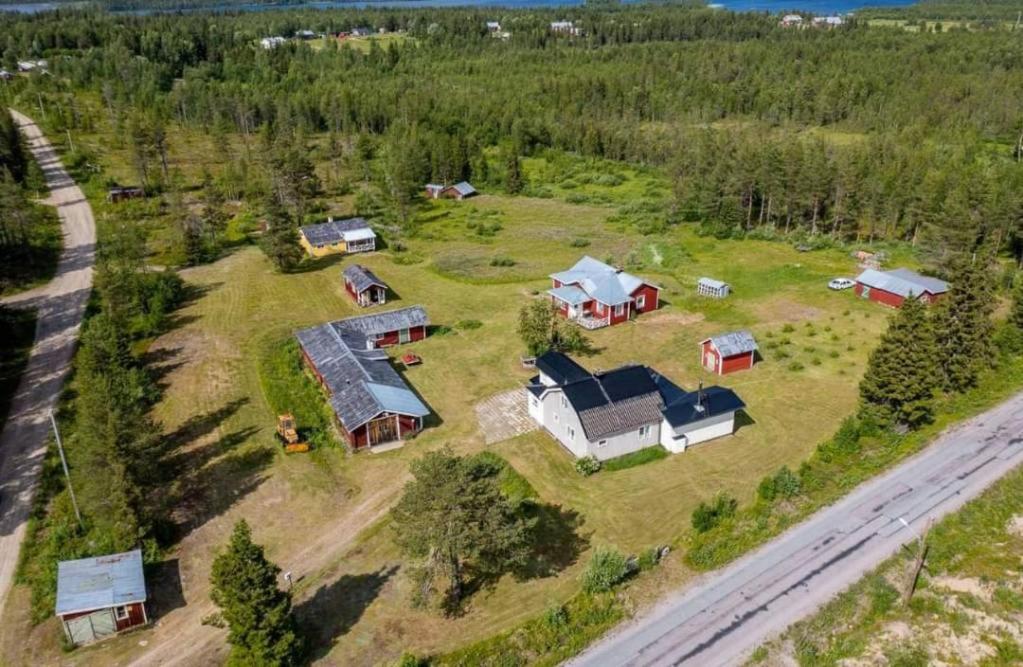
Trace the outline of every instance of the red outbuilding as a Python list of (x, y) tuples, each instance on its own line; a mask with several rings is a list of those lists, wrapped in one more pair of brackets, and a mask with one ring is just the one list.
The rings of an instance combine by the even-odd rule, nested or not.
[(358, 264), (353, 264), (343, 269), (342, 276), (346, 292), (361, 306), (367, 306), (386, 303), (388, 286), (370, 270)]
[(60, 619), (67, 639), (73, 645), (88, 644), (134, 627), (146, 625), (148, 621), (145, 605), (147, 597), (141, 550), (90, 558), (59, 562), (57, 566), (57, 590), (56, 613)]
[(756, 361), (758, 346), (752, 334), (746, 330), (717, 335), (701, 341), (701, 362), (705, 370), (719, 375), (723, 375), (738, 371), (752, 368)]
[(588, 329), (595, 329), (625, 322), (638, 314), (654, 311), (659, 307), (659, 287), (642, 279), (585, 255), (571, 269), (550, 275), (554, 286), (547, 292), (561, 314)]
[(942, 280), (922, 275), (905, 268), (888, 271), (881, 271), (873, 269), (866, 269), (856, 279), (855, 292), (858, 296), (895, 308), (900, 307), (907, 298), (914, 298), (924, 303), (932, 303), (943, 297), (949, 290), (949, 284)]

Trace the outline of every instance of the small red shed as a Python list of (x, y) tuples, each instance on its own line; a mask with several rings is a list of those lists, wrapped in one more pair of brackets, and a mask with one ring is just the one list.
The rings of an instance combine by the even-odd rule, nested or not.
[(343, 269), (342, 276), (346, 292), (362, 307), (385, 303), (388, 286), (371, 271), (360, 264), (354, 264)]
[(56, 614), (61, 620), (67, 639), (74, 645), (87, 644), (113, 635), (119, 632), (148, 623), (145, 604), (147, 598), (141, 550), (62, 562), (58, 562)]
[(752, 334), (747, 329), (718, 335), (701, 341), (701, 362), (705, 370), (719, 375), (723, 375), (742, 370), (752, 368), (756, 361), (758, 346)]

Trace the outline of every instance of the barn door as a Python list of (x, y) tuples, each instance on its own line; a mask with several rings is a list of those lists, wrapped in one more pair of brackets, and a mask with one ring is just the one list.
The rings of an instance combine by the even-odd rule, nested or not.
[(861, 297), (865, 299), (869, 298), (870, 294), (870, 287), (864, 285), (861, 290)]
[(396, 417), (388, 417), (369, 422), (369, 427), (370, 445), (374, 445), (389, 442), (397, 439), (396, 422)]

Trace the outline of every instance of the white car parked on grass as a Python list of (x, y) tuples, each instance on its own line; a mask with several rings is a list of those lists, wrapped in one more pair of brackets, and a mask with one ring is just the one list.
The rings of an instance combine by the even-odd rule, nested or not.
[(833, 290), (842, 290), (850, 288), (855, 285), (855, 281), (848, 278), (835, 278), (828, 283), (828, 287)]

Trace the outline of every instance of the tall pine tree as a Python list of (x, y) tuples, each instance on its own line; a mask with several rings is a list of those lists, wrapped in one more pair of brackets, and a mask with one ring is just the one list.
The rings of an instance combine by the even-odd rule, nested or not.
[(211, 598), (220, 607), (222, 616), (229, 626), (228, 641), (232, 646), (228, 664), (239, 667), (283, 667), (298, 664), (301, 656), (301, 641), (296, 632), (292, 610), (290, 593), (279, 589), (276, 581), (281, 569), (266, 558), (263, 547), (252, 542), (250, 528), (244, 519), (236, 524), (227, 549), (214, 559), (211, 576)]
[(933, 399), (939, 383), (938, 368), (936, 358), (938, 353), (933, 328), (925, 306), (915, 299), (908, 299), (890, 323), (877, 348), (871, 353), (863, 379), (860, 384), (861, 414), (884, 424), (903, 424), (914, 427), (930, 422), (933, 415)]
[(943, 386), (947, 391), (962, 391), (975, 385), (982, 369), (986, 367), (993, 351), (993, 322), (991, 318), (994, 307), (993, 279), (985, 262), (978, 258), (973, 261), (962, 261), (955, 266), (951, 278), (952, 288), (935, 312), (935, 328), (939, 349), (938, 356)]
[(302, 258), (302, 249), (299, 243), (299, 235), (293, 220), (284, 207), (277, 202), (273, 197), (266, 202), (266, 230), (262, 240), (264, 252), (281, 272), (288, 272), (298, 266)]

